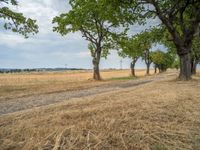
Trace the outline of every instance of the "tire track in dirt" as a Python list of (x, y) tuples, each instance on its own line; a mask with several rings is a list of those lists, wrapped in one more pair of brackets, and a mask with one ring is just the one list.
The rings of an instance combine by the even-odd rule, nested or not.
[(114, 83), (105, 85), (101, 85), (96, 87), (91, 88), (82, 90), (71, 91), (55, 93), (37, 95), (19, 98), (17, 98), (7, 101), (0, 102), (0, 115), (3, 115), (15, 112), (29, 109), (37, 107), (44, 106), (72, 99), (73, 98), (79, 98), (83, 97), (88, 96), (105, 93), (108, 92), (127, 88), (140, 86), (154, 81), (158, 81), (168, 76), (174, 75), (175, 74), (164, 73), (166, 74), (157, 75), (156, 77), (154, 76), (150, 76), (145, 78), (127, 81), (118, 83)]

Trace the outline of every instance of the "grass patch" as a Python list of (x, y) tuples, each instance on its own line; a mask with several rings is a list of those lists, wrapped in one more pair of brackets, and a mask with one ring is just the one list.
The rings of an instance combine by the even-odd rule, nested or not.
[(138, 78), (139, 77), (126, 76), (128, 77), (116, 77), (108, 79), (109, 80), (134, 80)]

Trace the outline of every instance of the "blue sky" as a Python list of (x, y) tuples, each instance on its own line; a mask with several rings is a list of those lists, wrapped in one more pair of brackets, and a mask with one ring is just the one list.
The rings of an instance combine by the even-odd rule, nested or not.
[[(20, 35), (4, 30), (2, 25), (3, 25), (1, 20), (0, 25), (0, 68), (26, 68), (55, 67), (65, 67), (67, 63), (67, 67), (86, 68), (92, 68), (91, 57), (89, 52), (87, 48), (87, 42), (82, 38), (80, 33), (71, 33), (64, 37), (60, 36), (58, 33), (54, 33), (52, 30), (53, 25), (51, 23), (53, 17), (63, 12), (66, 12), (70, 10), (70, 6), (67, 1), (63, 0), (19, 0), (19, 6), (12, 8), (15, 10), (24, 13), (25, 16), (30, 17), (37, 20), (39, 27), (40, 32), (36, 35), (32, 36), (28, 39), (24, 39), (24, 37)], [(123, 68), (129, 68), (130, 60), (120, 58), (117, 54), (117, 52), (113, 50), (106, 60), (102, 58), (100, 66), (102, 68), (120, 68), (120, 60), (123, 60)], [(130, 33), (135, 34), (143, 30), (149, 26), (157, 24), (160, 22), (157, 20), (150, 20), (146, 26), (140, 26), (136, 25), (132, 27)], [(144, 68), (145, 66), (143, 62), (138, 61), (136, 68)], [(160, 48), (165, 49), (162, 46), (157, 46), (152, 49)]]

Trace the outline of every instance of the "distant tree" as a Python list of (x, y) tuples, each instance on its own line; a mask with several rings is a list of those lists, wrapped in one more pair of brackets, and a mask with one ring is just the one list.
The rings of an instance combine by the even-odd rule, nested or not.
[(191, 55), (191, 72), (192, 74), (196, 74), (196, 70), (197, 66), (200, 62), (200, 36), (197, 36), (193, 41)]
[(151, 49), (145, 49), (143, 53), (142, 58), (144, 60), (147, 67), (146, 74), (149, 75), (150, 75), (150, 67), (152, 63), (152, 55), (151, 57), (152, 53), (150, 50)]
[(120, 48), (121, 46), (121, 51), (119, 51), (119, 55), (123, 57), (127, 57), (131, 59), (132, 60), (130, 65), (131, 71), (131, 75), (135, 77), (136, 76), (135, 73), (135, 65), (137, 61), (142, 55), (142, 47), (140, 43), (139, 39), (136, 35), (135, 37), (127, 38), (129, 37), (125, 38), (119, 42)]
[(150, 50), (152, 46), (155, 42), (156, 41), (154, 37), (153, 32), (149, 31), (144, 31), (137, 35), (139, 43), (140, 43), (140, 48), (142, 51), (142, 58), (144, 61), (147, 67), (146, 74), (149, 75), (150, 73), (150, 67), (152, 63), (151, 52)]
[(152, 53), (152, 62), (154, 63), (155, 67), (155, 73), (157, 73), (157, 70), (158, 68), (160, 73), (161, 69), (160, 70), (162, 63), (163, 65), (164, 57), (164, 53), (162, 51), (158, 50), (153, 52)]
[(122, 17), (114, 17), (117, 10), (112, 9), (110, 4), (105, 5), (104, 1), (100, 0), (96, 1), (92, 0), (69, 0), (69, 2), (72, 8), (68, 13), (64, 13), (59, 16), (58, 16), (53, 19), (53, 23), (57, 23), (57, 25), (53, 30), (61, 34), (62, 35), (66, 35), (71, 32), (81, 32), (82, 35), (89, 43), (88, 47), (91, 53), (94, 73), (93, 72), (93, 77), (96, 81), (101, 79), (99, 68), (100, 58), (102, 57), (106, 57), (108, 54), (108, 50), (112, 48), (112, 38), (117, 32), (113, 29), (119, 26), (120, 19), (121, 20), (125, 19)]
[(152, 61), (159, 70), (159, 72), (163, 72), (167, 70), (169, 68), (171, 68), (174, 61), (173, 55), (172, 55), (168, 52), (166, 53), (159, 50), (152, 52), (151, 58), (152, 56)]
[(178, 56), (175, 56), (175, 58), (172, 65), (172, 68), (175, 68), (177, 71), (180, 67), (180, 61)]
[(19, 13), (15, 12), (8, 7), (10, 5), (18, 6), (18, 2), (15, 0), (0, 0), (0, 5), (1, 3), (0, 10), (0, 19), (3, 19), (5, 21), (4, 26), (5, 29), (8, 30), (13, 30), (11, 31), (16, 32), (25, 36), (25, 38), (28, 38), (28, 34), (32, 33), (33, 34), (39, 33), (38, 32), (38, 25), (36, 24), (36, 20), (33, 20), (29, 18), (27, 18), (21, 13)]

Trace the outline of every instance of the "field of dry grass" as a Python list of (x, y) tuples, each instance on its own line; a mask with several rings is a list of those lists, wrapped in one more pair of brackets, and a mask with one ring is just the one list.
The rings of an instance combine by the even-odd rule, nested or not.
[[(102, 71), (101, 74), (103, 79), (106, 79), (102, 82), (96, 82), (91, 80), (92, 75), (92, 71), (77, 71), (55, 72), (49, 72), (31, 73), (27, 73), (5, 74), (0, 74), (0, 101), (18, 97), (21, 97), (31, 95), (57, 92), (74, 90), (85, 89), (99, 85), (106, 84), (109, 82), (115, 82), (112, 80), (108, 80), (112, 78), (125, 77), (130, 76), (130, 71), (128, 70), (113, 70), (111, 71), (107, 70), (109, 71)], [(144, 76), (145, 74), (145, 70), (137, 70), (136, 73), (139, 76)]]
[(81, 98), (74, 99), (62, 103), (20, 112), (0, 117), (0, 149), (14, 149), (18, 150), (41, 149), (51, 149), (56, 150), (75, 149), (79, 150), (94, 149), (143, 150), (196, 150), (200, 149), (200, 81), (196, 79), (188, 82), (175, 81), (175, 76), (170, 76), (163, 80), (150, 83), (140, 86), (103, 94)]

